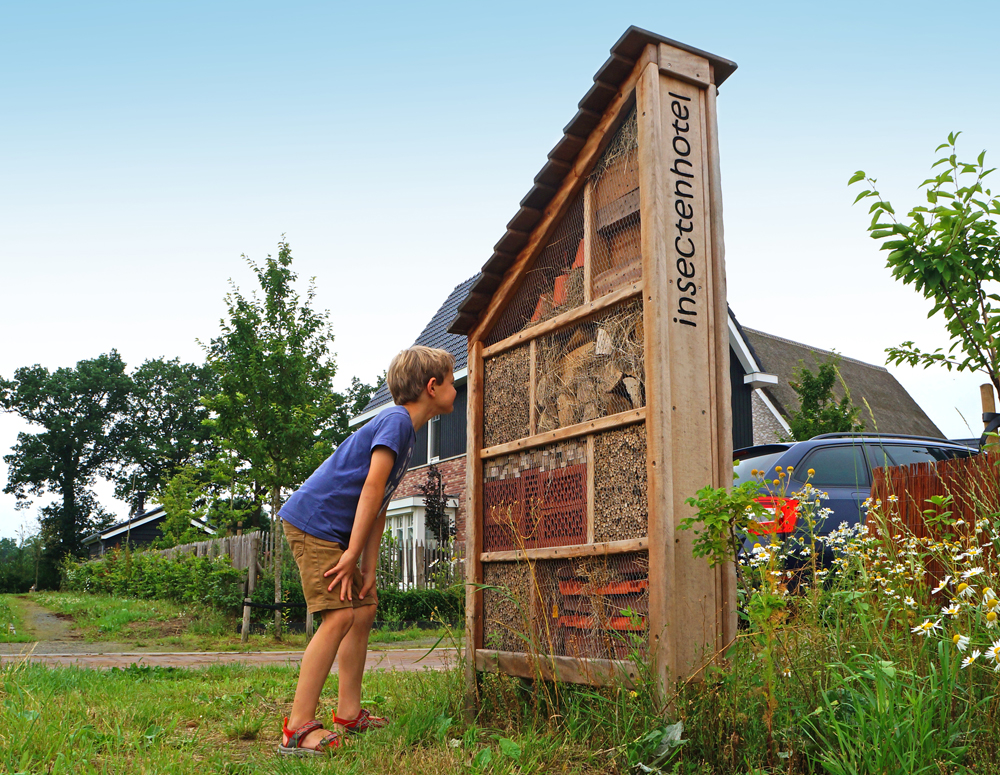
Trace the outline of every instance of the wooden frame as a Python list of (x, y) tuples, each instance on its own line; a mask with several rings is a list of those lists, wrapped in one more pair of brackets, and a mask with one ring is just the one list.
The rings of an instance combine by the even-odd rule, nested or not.
[[(692, 557), (692, 532), (678, 530), (679, 521), (693, 513), (684, 500), (706, 484), (722, 485), (731, 483), (731, 435), (728, 334), (714, 71), (708, 58), (663, 42), (647, 44), (591, 133), (469, 336), (469, 405), (467, 563), (468, 593), (466, 667), (470, 699), (475, 697), (477, 671), (601, 685), (634, 679), (634, 666), (627, 662), (495, 651), (483, 649), (482, 564), (623, 555), (648, 551), (649, 653), (663, 691), (676, 680), (695, 673), (705, 654), (715, 654), (735, 636), (735, 580), (731, 568), (710, 568), (705, 560)], [(637, 296), (642, 298), (646, 396), (643, 407), (538, 434), (536, 340)], [(483, 462), (581, 436), (587, 445), (586, 544), (483, 553)], [(597, 224), (594, 188), (587, 178), (634, 98), (638, 125), (639, 207), (641, 227), (642, 280), (594, 299), (592, 256)], [(484, 343), (582, 188), (584, 207), (584, 292), (582, 305), (485, 347)], [(645, 423), (648, 529), (645, 537), (595, 544), (595, 433)], [(483, 359), (529, 343), (529, 436), (483, 449)]]

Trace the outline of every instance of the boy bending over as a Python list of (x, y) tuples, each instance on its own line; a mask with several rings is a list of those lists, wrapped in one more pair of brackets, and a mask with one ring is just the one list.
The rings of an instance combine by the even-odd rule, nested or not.
[[(305, 650), (290, 716), (285, 718), (280, 753), (291, 755), (321, 754), (341, 746), (344, 732), (359, 733), (388, 723), (361, 708), (361, 688), (370, 629), (375, 618), (377, 595), (375, 588), (377, 562), (388, 502), (409, 467), (417, 430), (435, 416), (452, 412), (456, 393), (453, 381), (454, 358), (444, 350), (415, 346), (396, 355), (388, 370), (387, 383), (396, 405), (385, 410), (346, 439), (290, 498), (280, 511), (286, 535), (300, 572), (309, 613), (322, 613), (322, 622)], [(339, 676), (338, 705), (333, 717), (332, 731), (315, 719), (320, 692), (338, 654)]]

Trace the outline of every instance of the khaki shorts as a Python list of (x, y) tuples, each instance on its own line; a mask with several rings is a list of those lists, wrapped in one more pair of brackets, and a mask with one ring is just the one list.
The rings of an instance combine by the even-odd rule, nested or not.
[(324, 577), (324, 573), (335, 566), (344, 553), (339, 544), (318, 538), (302, 531), (286, 521), (282, 520), (285, 533), (300, 573), (304, 595), (309, 613), (346, 608), (354, 608), (378, 604), (374, 590), (361, 600), (360, 593), (363, 582), (360, 568), (355, 566), (352, 582), (352, 600), (340, 598), (340, 584), (332, 593), (328, 589), (333, 576)]

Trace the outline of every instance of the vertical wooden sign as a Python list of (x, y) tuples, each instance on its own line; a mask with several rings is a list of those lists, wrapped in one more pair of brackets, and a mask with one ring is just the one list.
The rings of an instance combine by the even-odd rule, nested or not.
[(713, 74), (708, 60), (661, 42), (637, 85), (646, 350), (650, 563), (650, 647), (663, 686), (691, 674), (735, 636), (735, 581), (731, 567), (711, 569), (705, 560), (692, 557), (693, 532), (678, 529), (680, 521), (694, 512), (684, 501), (706, 485), (731, 485), (732, 451), (728, 367), (728, 332)]

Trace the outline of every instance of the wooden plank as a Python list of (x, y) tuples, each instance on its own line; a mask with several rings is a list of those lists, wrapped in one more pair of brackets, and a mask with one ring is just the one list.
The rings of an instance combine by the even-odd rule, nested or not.
[[(726, 276), (720, 154), (717, 115), (717, 89), (714, 83), (705, 90), (709, 180), (712, 277), (714, 285), (712, 297), (715, 301), (715, 342), (717, 395), (716, 400), (717, 422), (719, 485), (730, 486), (732, 482), (732, 424), (728, 326), (727, 282)], [(727, 563), (717, 567), (720, 603), (720, 637), (717, 643), (716, 652), (737, 637), (737, 580), (734, 566)]]
[[(645, 420), (647, 408), (640, 408), (568, 426), (529, 437), (483, 449), (478, 454), (479, 459), (487, 459), (568, 439), (637, 423)], [(469, 454), (470, 458), (477, 456), (474, 454)]]
[(643, 279), (644, 351), (646, 383), (647, 479), (649, 554), (649, 652), (660, 691), (665, 692), (674, 677), (674, 650), (671, 646), (669, 605), (674, 596), (674, 526), (671, 518), (673, 498), (672, 487), (670, 364), (665, 354), (670, 338), (666, 305), (669, 286), (668, 268), (663, 258), (669, 251), (663, 205), (665, 181), (664, 141), (660, 118), (659, 64), (649, 64), (640, 79), (637, 88), (638, 154), (641, 199), (640, 208)]
[(712, 83), (712, 72), (710, 63), (705, 58), (664, 43), (659, 43), (659, 66), (663, 74), (703, 89), (709, 87)]
[(595, 227), (598, 232), (619, 222), (630, 215), (639, 211), (639, 189), (636, 188), (597, 211), (595, 221)]
[(490, 357), (524, 343), (565, 327), (598, 312), (642, 293), (642, 281), (637, 281), (631, 285), (608, 294), (519, 332), (484, 349), (483, 357)]
[(466, 614), (465, 707), (467, 715), (474, 717), (478, 704), (478, 696), (475, 663), (476, 650), (483, 646), (483, 595), (479, 586), (483, 579), (481, 556), (483, 547), (482, 480), (483, 466), (477, 453), (483, 446), (483, 346), (481, 341), (470, 339), (468, 357), (467, 399), (466, 512)]
[(479, 321), (469, 336), (470, 341), (482, 339), (494, 326), (503, 310), (507, 307), (538, 254), (542, 251), (576, 195), (580, 190), (610, 139), (618, 121), (620, 112), (630, 103), (632, 94), (639, 77), (649, 63), (658, 62), (657, 48), (651, 43), (644, 50), (604, 112), (599, 122), (577, 154), (575, 161), (550, 202), (544, 209), (542, 218), (532, 231), (525, 246), (521, 250), (494, 295), (489, 307), (481, 315)]
[(480, 562), (500, 562), (547, 559), (575, 558), (582, 557), (612, 555), (641, 551), (647, 549), (649, 545), (649, 538), (639, 538), (620, 541), (556, 547), (533, 548), (518, 550), (487, 552), (481, 553)]
[(584, 304), (590, 303), (594, 297), (592, 285), (593, 267), (592, 260), (594, 241), (597, 236), (594, 226), (593, 182), (588, 178), (584, 191)]
[(529, 435), (534, 436), (537, 432), (537, 396), (536, 392), (537, 378), (536, 347), (536, 340), (532, 339), (529, 344)]
[(587, 468), (586, 495), (587, 509), (586, 507), (587, 521), (587, 540), (588, 544), (593, 544), (594, 538), (595, 496), (595, 444), (593, 435), (587, 435), (586, 440)]
[(539, 655), (480, 649), (475, 654), (475, 669), (482, 672), (501, 673), (518, 677), (600, 686), (633, 686), (638, 680), (638, 672), (634, 664), (625, 660), (580, 659), (561, 656)]

